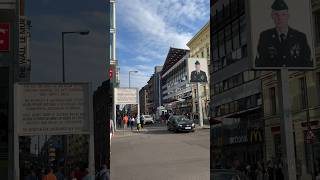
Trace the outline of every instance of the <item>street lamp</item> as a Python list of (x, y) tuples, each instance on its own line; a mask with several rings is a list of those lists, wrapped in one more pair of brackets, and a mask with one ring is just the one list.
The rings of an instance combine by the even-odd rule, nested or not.
[(84, 35), (88, 35), (90, 31), (88, 30), (84, 31), (70, 31), (62, 32), (62, 78), (64, 83), (65, 81), (65, 67), (64, 52), (64, 35), (67, 34), (75, 34)]
[(129, 71), (129, 88), (131, 88), (131, 83), (130, 74), (133, 73), (138, 73), (138, 71)]

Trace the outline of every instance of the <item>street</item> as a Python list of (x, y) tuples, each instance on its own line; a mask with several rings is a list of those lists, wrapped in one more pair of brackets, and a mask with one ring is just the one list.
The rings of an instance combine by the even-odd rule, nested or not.
[(210, 161), (209, 152), (210, 148), (209, 139), (209, 129), (198, 129), (193, 133), (175, 133), (167, 131), (166, 127), (160, 127), (148, 126), (140, 133), (120, 130), (112, 140), (111, 151), (111, 179), (114, 180), (167, 180), (208, 180), (209, 178)]

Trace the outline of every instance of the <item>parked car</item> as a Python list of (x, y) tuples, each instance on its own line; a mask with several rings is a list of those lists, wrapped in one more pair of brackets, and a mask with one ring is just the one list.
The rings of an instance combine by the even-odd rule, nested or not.
[(249, 180), (249, 179), (245, 174), (241, 172), (236, 170), (226, 169), (212, 169), (211, 172), (210, 179), (215, 180)]
[(143, 120), (144, 124), (152, 123), (153, 125), (154, 121), (154, 120), (152, 116), (150, 115), (142, 115)]
[(181, 115), (174, 115), (170, 116), (167, 122), (167, 128), (170, 132), (171, 130), (177, 132), (181, 131), (194, 132), (195, 128), (195, 126), (194, 122), (186, 117), (187, 116)]

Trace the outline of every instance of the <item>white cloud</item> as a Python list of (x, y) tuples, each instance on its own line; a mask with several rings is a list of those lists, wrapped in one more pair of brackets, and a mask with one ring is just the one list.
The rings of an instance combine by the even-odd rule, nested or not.
[[(131, 50), (130, 59), (126, 59), (125, 62), (146, 63), (150, 69), (144, 69), (144, 71), (148, 71), (152, 74), (155, 65), (161, 65), (166, 57), (169, 47), (185, 48), (188, 49), (186, 44), (200, 28), (196, 24), (200, 21), (205, 21), (209, 20), (209, 0), (164, 0), (160, 1), (150, 0), (130, 0), (130, 2), (126, 0), (117, 0), (117, 21), (120, 21), (121, 27), (116, 28), (125, 28), (127, 33), (128, 31), (138, 38), (135, 42), (128, 42), (128, 39), (121, 39), (120, 43), (119, 51), (124, 51), (121, 53), (129, 53), (128, 50)], [(126, 76), (122, 74), (121, 79), (121, 83), (127, 83)], [(144, 68), (137, 66), (131, 66), (130, 68)], [(121, 66), (120, 69), (126, 69)], [(132, 54), (137, 54), (133, 56)]]

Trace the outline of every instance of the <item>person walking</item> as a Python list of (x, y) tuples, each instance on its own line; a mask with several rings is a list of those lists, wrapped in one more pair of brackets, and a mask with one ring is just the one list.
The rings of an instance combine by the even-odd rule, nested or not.
[(58, 180), (64, 180), (64, 176), (62, 172), (63, 172), (62, 168), (60, 167), (59, 167), (56, 173), (55, 174), (55, 175), (57, 179)]
[(35, 171), (33, 170), (31, 170), (28, 175), (25, 179), (26, 180), (39, 180), (37, 176), (36, 175)]
[(118, 127), (116, 128), (121, 128), (121, 116), (118, 112), (116, 120), (117, 121), (117, 125)]
[(56, 176), (53, 174), (53, 170), (50, 166), (48, 169), (48, 171), (47, 175), (44, 176), (42, 180), (57, 180)]
[(140, 118), (137, 117), (136, 122), (137, 128), (137, 130), (140, 134), (141, 125)]
[(114, 135), (115, 131), (114, 123), (112, 119), (110, 119), (110, 142), (111, 144), (111, 140)]
[(132, 116), (130, 120), (130, 124), (131, 130), (132, 131), (134, 126), (135, 120), (134, 116)]
[(123, 118), (123, 124), (124, 130), (127, 126), (128, 122), (128, 116), (126, 114)]
[(144, 119), (141, 113), (140, 118), (141, 128), (144, 128)]

